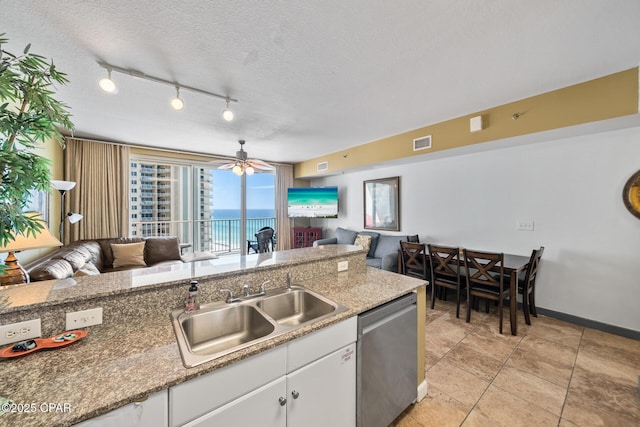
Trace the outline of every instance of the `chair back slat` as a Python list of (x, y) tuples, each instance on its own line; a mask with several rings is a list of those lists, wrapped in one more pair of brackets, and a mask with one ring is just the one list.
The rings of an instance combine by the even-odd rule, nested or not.
[(524, 282), (527, 287), (531, 288), (535, 282), (542, 255), (544, 251), (544, 247), (542, 245), (539, 249), (533, 250), (530, 258), (529, 265), (526, 271), (525, 275)]
[(401, 257), (403, 274), (420, 278), (427, 280), (426, 246), (425, 244), (404, 241), (400, 241)]
[(433, 245), (429, 245), (428, 244), (432, 276), (432, 280), (436, 281), (441, 278), (449, 280), (459, 281), (460, 275), (459, 248)]
[(464, 260), (467, 279), (470, 286), (478, 285), (482, 286), (499, 288), (501, 293), (504, 286), (504, 271), (503, 267), (504, 263), (504, 255), (501, 253), (496, 253), (466, 250), (465, 248), (464, 253)]

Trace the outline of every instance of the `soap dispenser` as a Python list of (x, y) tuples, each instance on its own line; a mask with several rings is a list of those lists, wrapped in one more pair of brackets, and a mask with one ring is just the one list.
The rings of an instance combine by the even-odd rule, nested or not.
[(185, 305), (185, 312), (190, 312), (199, 310), (198, 293), (198, 288), (196, 280), (190, 281), (189, 294), (186, 300)]

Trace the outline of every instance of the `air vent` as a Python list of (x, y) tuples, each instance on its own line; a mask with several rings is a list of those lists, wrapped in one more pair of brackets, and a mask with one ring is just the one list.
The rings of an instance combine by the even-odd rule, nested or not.
[(321, 172), (329, 170), (328, 169), (328, 163), (326, 160), (325, 162), (317, 163), (317, 172)]
[(413, 151), (417, 151), (431, 148), (431, 135), (430, 135), (422, 137), (413, 140)]

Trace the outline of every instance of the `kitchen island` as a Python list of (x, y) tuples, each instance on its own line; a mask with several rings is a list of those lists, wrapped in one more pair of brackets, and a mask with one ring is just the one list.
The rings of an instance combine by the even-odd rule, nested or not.
[[(133, 402), (142, 400), (147, 396), (233, 364), (344, 320), (418, 289), (420, 310), (418, 316), (424, 316), (424, 281), (363, 266), (366, 253), (358, 247), (346, 245), (328, 249), (308, 248), (274, 253), (280, 259), (259, 260), (259, 254), (223, 261), (223, 266), (232, 263), (233, 267), (216, 267), (214, 259), (191, 267), (201, 286), (201, 303), (221, 300), (220, 287), (230, 287), (239, 292), (244, 283), (249, 283), (253, 288), (264, 280), (272, 280), (271, 287), (284, 287), (286, 273), (290, 271), (295, 283), (348, 307), (346, 311), (266, 341), (215, 359), (193, 368), (184, 368), (169, 313), (183, 304), (187, 289), (183, 280), (133, 286), (132, 272), (124, 272), (119, 281), (117, 277), (102, 278), (112, 284), (101, 290), (88, 285), (85, 293), (78, 287), (67, 291), (74, 297), (47, 296), (44, 301), (19, 304), (5, 308), (0, 314), (0, 324), (32, 318), (36, 314), (43, 319), (43, 336), (53, 335), (64, 329), (61, 313), (101, 305), (105, 311), (103, 325), (88, 327), (89, 335), (80, 341), (62, 349), (40, 351), (24, 357), (1, 361), (0, 396), (10, 399), (16, 404), (35, 404), (36, 411), (6, 413), (0, 417), (0, 424), (8, 426), (67, 426), (105, 413)], [(175, 272), (148, 271), (146, 275), (169, 278), (175, 277)], [(337, 272), (336, 262), (349, 261), (348, 271)], [(0, 290), (0, 299), (15, 293), (17, 289)], [(424, 348), (422, 340), (418, 339), (418, 348)], [(424, 335), (424, 326), (417, 330)], [(419, 365), (425, 359), (418, 357)], [(52, 290), (58, 284), (50, 284)]]

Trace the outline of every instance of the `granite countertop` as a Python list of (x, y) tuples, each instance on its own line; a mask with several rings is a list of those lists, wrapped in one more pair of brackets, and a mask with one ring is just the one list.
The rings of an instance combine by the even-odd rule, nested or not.
[(318, 259), (319, 255), (324, 258), (338, 257), (363, 252), (361, 247), (350, 245), (326, 245), (328, 246), (313, 247), (240, 256), (222, 256), (218, 258), (199, 261), (159, 265), (145, 268), (111, 272), (92, 276), (42, 281), (24, 284), (0, 287), (0, 314), (36, 307), (45, 307), (72, 301), (75, 302), (100, 297), (129, 294), (133, 292), (137, 292), (169, 287), (194, 277), (202, 281), (223, 279), (244, 272), (266, 272), (278, 268), (299, 266)]
[(19, 404), (59, 404), (60, 412), (5, 413), (0, 416), (0, 424), (4, 426), (67, 426), (112, 410), (164, 389), (235, 362), (360, 313), (408, 293), (425, 284), (425, 281), (367, 267), (364, 273), (348, 271), (320, 276), (298, 284), (304, 286), (348, 307), (347, 311), (280, 336), (189, 369), (183, 365), (170, 318), (171, 307), (167, 308), (166, 314), (147, 314), (121, 324), (117, 323), (101, 325), (95, 332), (90, 328), (88, 336), (73, 345), (55, 350), (43, 350), (20, 358), (0, 361), (0, 395)]

